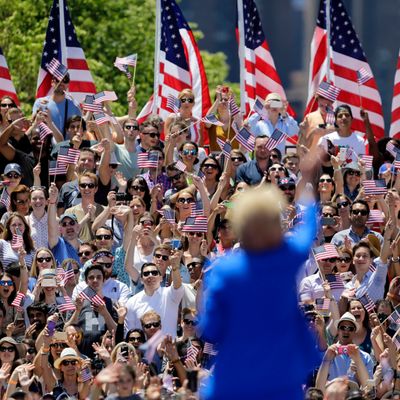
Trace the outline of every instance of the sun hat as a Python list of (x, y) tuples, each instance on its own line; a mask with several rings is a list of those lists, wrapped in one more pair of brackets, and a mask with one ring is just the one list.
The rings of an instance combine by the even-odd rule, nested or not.
[(74, 349), (69, 347), (64, 349), (63, 349), (59, 358), (54, 362), (54, 366), (56, 369), (60, 369), (60, 367), (61, 363), (65, 360), (77, 360), (79, 363), (81, 360), (81, 358), (79, 357)]

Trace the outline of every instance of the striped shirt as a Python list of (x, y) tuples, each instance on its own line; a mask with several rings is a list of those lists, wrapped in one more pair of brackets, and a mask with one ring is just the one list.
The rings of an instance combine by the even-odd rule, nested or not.
[[(13, 250), (11, 246), (11, 242), (3, 239), (0, 239), (0, 261), (2, 262), (3, 266), (3, 267), (7, 267), (11, 264), (19, 261), (19, 258), (18, 253)], [(25, 256), (25, 261), (28, 268), (29, 270), (31, 266), (33, 258), (33, 251)]]

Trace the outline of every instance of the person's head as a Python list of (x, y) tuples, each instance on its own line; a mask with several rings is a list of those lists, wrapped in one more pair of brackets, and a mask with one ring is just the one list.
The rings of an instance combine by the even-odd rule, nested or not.
[(184, 189), (180, 191), (179, 191), (177, 195), (175, 206), (176, 209), (180, 212), (187, 212), (192, 209), (192, 205), (195, 201), (195, 199), (193, 193), (188, 189)]
[(361, 173), (357, 165), (353, 163), (349, 165), (353, 168), (346, 168), (343, 175), (345, 184), (350, 187), (354, 187), (360, 184), (361, 178)]
[(34, 256), (32, 263), (30, 274), (33, 277), (37, 278), (41, 270), (46, 269), (56, 269), (56, 262), (53, 253), (49, 249), (45, 247), (40, 247), (42, 248), (37, 249)]
[(131, 344), (132, 345), (137, 349), (138, 349), (140, 345), (144, 344), (146, 342), (146, 338), (143, 330), (141, 329), (132, 329), (127, 332), (125, 339), (126, 342)]
[(104, 225), (100, 227), (95, 231), (95, 243), (96, 247), (101, 248), (105, 248), (109, 250), (111, 250), (113, 243), (113, 241), (114, 233), (112, 228), (106, 225)]
[(94, 199), (95, 193), (97, 192), (98, 188), (98, 178), (94, 173), (90, 172), (85, 172), (81, 174), (80, 173), (78, 180), (79, 189), (82, 199)]
[(27, 253), (31, 252), (34, 248), (33, 239), (32, 241), (30, 227), (23, 216), (17, 212), (11, 212), (6, 223), (2, 238), (8, 241), (12, 241), (12, 236), (18, 234), (18, 233), (22, 234), (25, 250)]
[(84, 148), (80, 149), (80, 154), (79, 156), (77, 165), (79, 174), (81, 174), (86, 171), (89, 172), (94, 172), (96, 164), (96, 154), (92, 149), (88, 148)]
[(383, 299), (379, 300), (376, 303), (377, 314), (384, 314), (387, 316), (389, 316), (394, 310), (392, 304), (389, 300)]
[(27, 308), (27, 313), (30, 325), (36, 324), (36, 329), (34, 331), (39, 332), (45, 328), (46, 324), (47, 317), (49, 310), (47, 304), (46, 304), (42, 302), (38, 303), (34, 303)]
[(218, 240), (222, 245), (225, 249), (233, 247), (234, 243), (235, 243), (236, 239), (231, 223), (227, 218), (221, 220), (217, 226), (217, 234)]
[(140, 133), (141, 147), (147, 150), (151, 147), (156, 146), (159, 144), (160, 133), (159, 132), (158, 127), (154, 124), (153, 124), (148, 121), (144, 121), (140, 126)]
[(287, 177), (283, 177), (278, 180), (278, 186), (279, 188), (284, 194), (288, 203), (291, 204), (294, 202), (296, 193), (296, 184), (293, 178)]
[(105, 273), (103, 267), (99, 265), (93, 264), (85, 270), (84, 274), (87, 285), (95, 291), (98, 292), (102, 290), (104, 281), (105, 279)]
[(241, 165), (247, 161), (245, 156), (244, 155), (240, 150), (236, 149), (232, 149), (230, 153), (231, 158), (230, 158), (234, 170)]
[(170, 127), (170, 135), (175, 135), (176, 146), (179, 148), (180, 145), (187, 140), (190, 140), (190, 133), (189, 126), (183, 119), (177, 118), (175, 122), (172, 122), (171, 126)]
[(282, 164), (278, 163), (273, 163), (268, 169), (268, 177), (270, 182), (274, 184), (277, 184), (278, 180), (285, 177), (288, 177), (288, 173), (286, 169)]
[(19, 359), (21, 355), (18, 343), (11, 337), (5, 337), (1, 339), (0, 340), (0, 359), (1, 365), (6, 364), (12, 364), (15, 360)]
[(349, 249), (344, 246), (342, 246), (337, 249), (338, 251), (339, 256), (336, 261), (336, 271), (339, 273), (351, 271), (353, 272), (354, 268), (352, 264), (353, 256), (353, 251)]
[[(328, 218), (333, 218), (333, 219), (338, 216), (338, 210), (335, 204), (336, 203), (330, 202), (332, 201), (321, 202), (321, 216), (323, 219)], [(337, 231), (337, 221), (333, 221), (336, 222), (332, 225), (326, 224), (322, 222), (323, 234), (325, 238), (330, 237), (332, 237)]]
[(332, 274), (334, 269), (336, 265), (337, 257), (328, 257), (330, 258), (326, 258), (319, 260), (318, 261), (319, 268), (322, 270), (323, 274)]
[(9, 187), (13, 190), (20, 184), (22, 177), (22, 170), (20, 165), (15, 163), (11, 163), (6, 165), (3, 175), (5, 180), (9, 181)]
[(152, 310), (145, 313), (144, 313), (140, 319), (140, 320), (142, 327), (148, 341), (157, 331), (161, 329), (161, 316), (154, 311)]
[(352, 203), (352, 202), (346, 195), (342, 194), (337, 194), (333, 197), (332, 201), (337, 205), (338, 211), (339, 216), (349, 218), (350, 214), (350, 207)]
[(113, 254), (106, 248), (102, 248), (95, 252), (92, 259), (92, 265), (95, 266), (100, 267), (104, 272), (104, 276), (103, 274), (104, 280), (105, 280), (111, 277), (113, 268), (114, 258)]
[(65, 94), (68, 90), (70, 79), (69, 73), (67, 73), (63, 78), (61, 81), (55, 77), (53, 75), (51, 81), (51, 85), (53, 89), (55, 94), (60, 96)]
[(178, 98), (180, 101), (180, 109), (187, 112), (192, 110), (195, 102), (194, 92), (190, 89), (184, 89), (178, 94)]
[(255, 142), (255, 149), (254, 147), (255, 153), (255, 159), (258, 161), (263, 161), (268, 160), (269, 156), (269, 152), (266, 148), (266, 145), (268, 141), (269, 137), (265, 135), (261, 135), (256, 137)]
[(327, 108), (330, 109), (332, 109), (333, 103), (333, 101), (328, 99), (324, 97), (319, 94), (316, 95), (316, 100), (318, 107), (323, 114), (326, 114)]
[(190, 275), (190, 278), (191, 282), (195, 282), (199, 279), (200, 279), (202, 271), (205, 261), (205, 257), (201, 256), (199, 257), (191, 257), (186, 265)]
[(155, 221), (151, 213), (147, 212), (144, 212), (142, 216), (139, 219), (139, 223), (142, 227), (142, 234), (145, 236), (149, 235), (155, 228)]
[(141, 176), (136, 176), (136, 177), (129, 179), (127, 183), (127, 193), (129, 193), (133, 198), (133, 196), (137, 196), (143, 199), (146, 204), (147, 204), (150, 198), (150, 191), (147, 183), (145, 179)]
[(171, 163), (173, 164), (168, 165), (166, 169), (166, 173), (170, 182), (171, 182), (172, 187), (176, 190), (181, 190), (187, 187), (187, 181), (184, 172), (181, 171), (175, 167), (176, 163)]
[(33, 361), (37, 353), (37, 351), (35, 345), (35, 340), (31, 339), (23, 339), (21, 342), (25, 349), (25, 358), (29, 363), (33, 363)]
[(246, 190), (250, 187), (246, 182), (242, 181), (243, 182), (239, 182), (235, 185), (234, 194), (237, 194), (242, 192)]
[(323, 400), (324, 396), (323, 392), (321, 390), (314, 387), (311, 387), (307, 389), (305, 396), (305, 400)]
[(281, 217), (281, 211), (286, 205), (286, 201), (281, 191), (276, 187), (272, 185), (266, 185), (262, 188), (250, 188), (244, 192), (240, 193), (235, 200), (235, 210), (232, 214), (231, 222), (236, 236), (241, 242), (241, 246), (248, 251), (260, 251), (277, 247), (281, 244), (282, 240)]
[(354, 336), (359, 327), (359, 326), (354, 315), (349, 312), (345, 312), (342, 316), (337, 323), (338, 335), (339, 343), (342, 345), (348, 345), (353, 343)]
[(170, 264), (170, 259), (169, 259), (171, 252), (171, 246), (167, 244), (162, 244), (155, 247), (153, 255), (153, 261), (160, 271), (163, 277), (165, 275), (167, 268)]
[(160, 286), (162, 278), (159, 270), (156, 265), (157, 264), (151, 263), (144, 263), (141, 268), (141, 278), (143, 282), (145, 289), (153, 290), (157, 290)]
[(192, 308), (185, 308), (182, 310), (181, 317), (181, 324), (183, 331), (185, 337), (195, 337), (196, 335), (196, 326), (198, 325), (198, 321), (197, 314), (196, 310)]
[(94, 243), (90, 242), (84, 242), (79, 245), (78, 252), (78, 254), (81, 266), (82, 265), (84, 265), (87, 261), (93, 257), (94, 252), (98, 249), (96, 245)]
[(60, 217), (59, 221), (60, 233), (63, 238), (69, 241), (77, 239), (80, 229), (78, 222), (78, 220), (75, 214), (67, 213), (63, 213)]
[(11, 275), (7, 273), (4, 273), (0, 275), (0, 297), (4, 303), (6, 300), (8, 304), (10, 301), (14, 296), (16, 291), (15, 284), (15, 283)]
[(6, 114), (10, 108), (15, 108), (18, 106), (17, 105), (12, 97), (8, 96), (3, 96), (0, 100), (0, 123), (4, 123), (2, 122), (6, 121)]
[(367, 221), (370, 213), (370, 209), (368, 204), (366, 201), (362, 200), (355, 200), (351, 206), (350, 211), (350, 220), (352, 227), (358, 228), (360, 229), (364, 227), (365, 227)]
[(347, 311), (353, 315), (355, 319), (359, 326), (360, 328), (361, 326), (368, 327), (369, 325), (369, 321), (368, 314), (366, 310), (362, 304), (358, 299), (353, 298), (348, 301), (347, 307)]
[(84, 335), (83, 329), (79, 325), (73, 324), (72, 324), (65, 327), (65, 331), (67, 334), (68, 340), (72, 342), (76, 342), (75, 343), (78, 347), (82, 342)]
[(27, 186), (23, 185), (18, 185), (13, 191), (10, 196), (10, 210), (12, 211), (19, 212), (20, 214), (25, 216), (28, 215), (30, 208), (30, 190)]
[(134, 368), (130, 365), (123, 365), (119, 371), (118, 377), (119, 376), (118, 380), (116, 384), (117, 393), (120, 398), (127, 398), (131, 396), (136, 383), (136, 373)]
[(282, 161), (286, 169), (288, 170), (295, 175), (297, 175), (299, 171), (299, 157), (296, 153), (290, 152), (285, 155), (285, 156)]
[(86, 122), (81, 116), (77, 115), (72, 115), (74, 116), (69, 117), (66, 122), (66, 126), (67, 138), (71, 138), (76, 135), (82, 136), (83, 134), (86, 130)]
[(139, 133), (139, 124), (136, 119), (130, 118), (128, 118), (128, 119), (124, 121), (123, 126), (122, 124), (123, 130), (124, 138), (126, 142), (134, 142), (136, 139)]
[(30, 188), (31, 202), (31, 206), (33, 211), (35, 211), (44, 210), (47, 204), (48, 194), (46, 187), (34, 186)]
[(342, 130), (349, 130), (351, 126), (353, 118), (352, 110), (351, 110), (350, 106), (346, 104), (341, 104), (343, 105), (340, 105), (336, 108), (334, 113), (335, 117), (335, 122), (338, 127), (339, 131)]
[(213, 180), (218, 181), (221, 176), (222, 172), (222, 168), (217, 160), (214, 156), (207, 156), (202, 162), (200, 166), (200, 170), (205, 174), (206, 178), (215, 179)]
[(354, 245), (352, 251), (353, 249), (353, 262), (357, 273), (365, 274), (369, 269), (372, 263), (373, 257), (374, 256), (370, 246), (367, 242), (361, 241)]
[(280, 150), (276, 148), (275, 148), (271, 150), (270, 155), (270, 159), (271, 163), (281, 163), (282, 161), (282, 154)]
[(62, 350), (60, 357), (56, 359), (54, 363), (54, 367), (60, 371), (61, 375), (65, 379), (66, 376), (75, 377), (81, 368), (82, 359), (79, 357), (74, 349), (67, 347)]
[(185, 164), (193, 165), (198, 163), (198, 146), (195, 142), (191, 141), (185, 141), (180, 145), (178, 149), (179, 155), (183, 162), (187, 163)]
[(332, 177), (328, 174), (322, 174), (319, 179), (318, 184), (318, 191), (320, 195), (325, 195), (330, 198), (329, 199), (333, 196), (335, 188), (334, 182)]

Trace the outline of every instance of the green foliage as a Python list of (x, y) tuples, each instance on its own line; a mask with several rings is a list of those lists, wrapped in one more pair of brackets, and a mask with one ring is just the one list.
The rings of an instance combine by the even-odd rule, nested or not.
[[(121, 100), (112, 106), (118, 115), (126, 112), (126, 96), (130, 83), (124, 74), (118, 71), (113, 65), (114, 58), (138, 52), (138, 60), (136, 76), (137, 98), (140, 107), (146, 102), (153, 90), (154, 45), (155, 23), (155, 0), (70, 0), (68, 3), (72, 19), (96, 84), (97, 90), (115, 90)], [(49, 12), (52, 4), (52, 0), (0, 0), (0, 45), (4, 51), (17, 92), (25, 112), (30, 113), (34, 99), (38, 72)], [(202, 54), (211, 90), (226, 79), (228, 72), (225, 55), (221, 53), (212, 54), (205, 51)], [(196, 30), (195, 37), (201, 37), (202, 33)]]

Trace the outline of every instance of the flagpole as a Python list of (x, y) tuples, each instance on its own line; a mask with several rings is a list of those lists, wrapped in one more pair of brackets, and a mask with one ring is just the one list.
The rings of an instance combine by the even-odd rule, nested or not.
[(240, 76), (240, 96), (241, 110), (243, 115), (245, 115), (246, 109), (246, 103), (245, 80), (245, 62), (244, 41), (245, 39), (244, 34), (244, 27), (243, 4), (243, 0), (237, 0), (238, 18), (239, 47), (238, 56), (239, 54)]
[(330, 37), (331, 28), (330, 23), (331, 25), (330, 10), (330, 0), (326, 0), (325, 6), (326, 24), (326, 35), (327, 55), (327, 81), (331, 83), (330, 63), (330, 56), (331, 52)]
[(361, 90), (361, 86), (358, 82), (358, 91), (360, 102), (360, 108), (362, 108), (362, 101)]
[(133, 78), (132, 83), (132, 87), (134, 87), (135, 83), (135, 78), (136, 74), (137, 64), (138, 56), (136, 56), (136, 62), (134, 67)]
[(156, 19), (155, 40), (155, 44), (154, 67), (154, 79), (153, 96), (152, 113), (157, 114), (158, 99), (159, 77), (159, 64), (160, 50), (161, 28), (161, 0), (156, 0)]
[(59, 28), (60, 34), (61, 54), (61, 63), (66, 66), (67, 66), (67, 58), (65, 30), (65, 26), (64, 5), (64, 0), (59, 0)]

